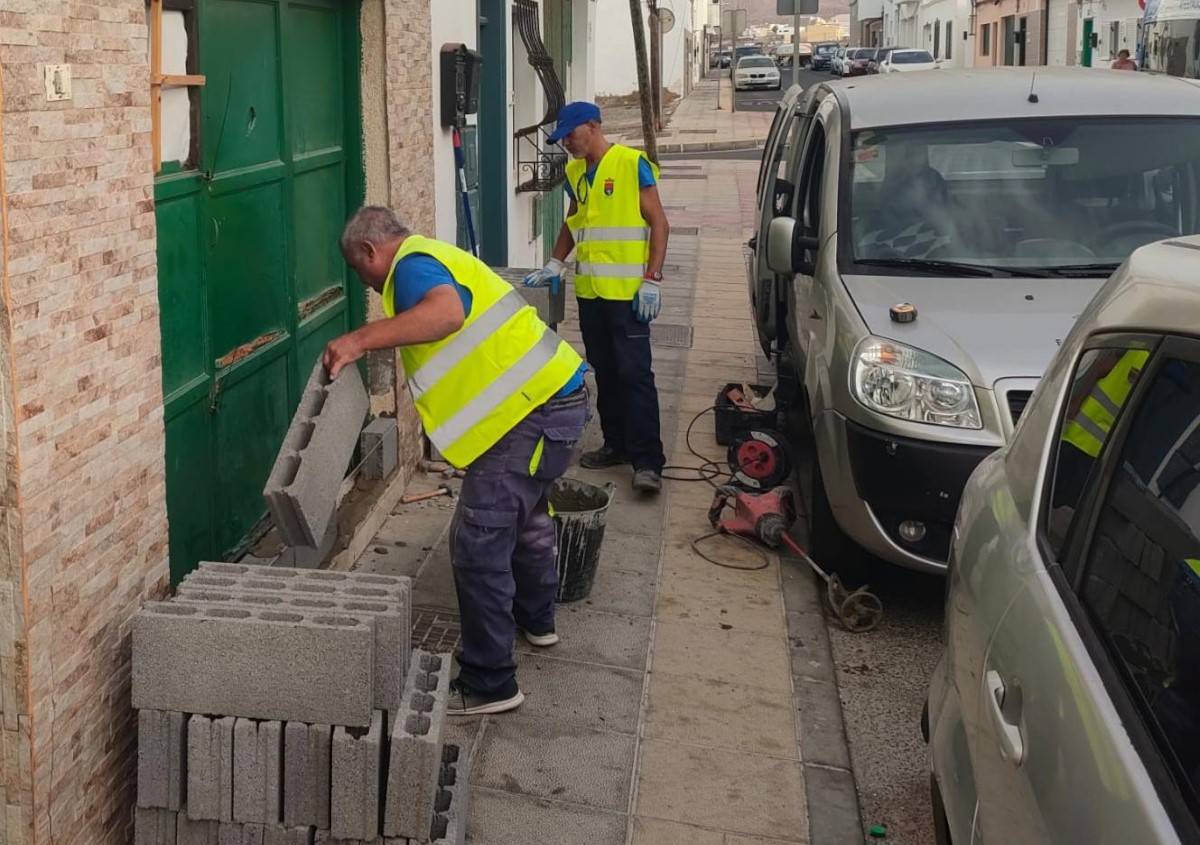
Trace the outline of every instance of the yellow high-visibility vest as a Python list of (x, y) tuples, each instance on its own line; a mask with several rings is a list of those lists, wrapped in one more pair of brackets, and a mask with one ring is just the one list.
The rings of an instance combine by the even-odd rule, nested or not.
[(1149, 356), (1149, 352), (1144, 350), (1128, 350), (1109, 373), (1097, 382), (1081, 405), (1078, 414), (1064, 426), (1062, 438), (1093, 458), (1098, 457), (1116, 416), (1128, 397), (1133, 385), (1133, 372), (1141, 370)]
[[(575, 291), (580, 299), (632, 300), (642, 283), (649, 254), (649, 226), (641, 211), (640, 203), (639, 164), (646, 154), (614, 143), (601, 159), (590, 185), (586, 176), (587, 163), (584, 159), (571, 159), (566, 166), (566, 175), (575, 197), (577, 212), (567, 218), (567, 223), (576, 245)], [(656, 165), (650, 163), (657, 181), (659, 171)]]
[(583, 364), (580, 356), (539, 318), (535, 308), (517, 291), (474, 256), (449, 244), (410, 234), (398, 249), (382, 293), (384, 314), (394, 317), (394, 268), (405, 256), (421, 253), (437, 259), (472, 296), (471, 308), (462, 327), (442, 340), (400, 348), (413, 398), (429, 438), (449, 463), (463, 468), (484, 453), (531, 413), (562, 389)]

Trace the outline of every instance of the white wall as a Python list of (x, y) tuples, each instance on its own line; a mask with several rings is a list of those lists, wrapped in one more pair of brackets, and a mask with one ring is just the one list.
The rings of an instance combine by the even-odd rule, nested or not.
[[(451, 130), (441, 126), (440, 88), (440, 66), (439, 55), (442, 45), (448, 43), (462, 43), (472, 49), (477, 49), (478, 21), (476, 11), (476, 0), (441, 0), (431, 5), (431, 39), (433, 55), (432, 61), (433, 139), (435, 208), (436, 232), (431, 234), (438, 239), (454, 243), (457, 235), (457, 215), (460, 202)], [(468, 116), (468, 123), (474, 124), (477, 116)]]
[(1077, 45), (1073, 43), (1078, 36), (1079, 29), (1074, 25), (1077, 20), (1077, 6), (1074, 0), (1048, 0), (1047, 25), (1047, 66), (1072, 66), (1076, 64)]
[[(1142, 12), (1136, 0), (1083, 0), (1078, 9), (1076, 32), (1082, 37), (1083, 21), (1091, 17), (1094, 21), (1094, 30), (1098, 38), (1098, 44), (1092, 51), (1092, 68), (1107, 69), (1120, 49), (1129, 49), (1132, 58), (1137, 58), (1138, 25)], [(1117, 31), (1115, 40), (1112, 31), (1112, 24), (1116, 24)]]
[[(596, 73), (595, 96), (631, 94), (637, 90), (637, 73), (628, 0), (595, 0), (596, 12), (595, 44), (596, 54)], [(682, 95), (685, 69), (684, 54), (689, 0), (660, 0), (660, 7), (672, 9), (676, 15), (676, 24), (673, 30), (663, 36), (663, 49), (662, 62), (664, 87)], [(642, 20), (643, 31), (647, 33), (647, 49), (649, 49), (649, 36), (644, 14)]]
[[(972, 33), (964, 40), (963, 35), (968, 29), (971, 10), (971, 0), (923, 0), (917, 10), (914, 43), (907, 45), (926, 49), (943, 63), (943, 67), (952, 68), (970, 67), (973, 63), (974, 43)], [(947, 48), (946, 23), (951, 23), (949, 52)], [(936, 52), (933, 28), (940, 30)]]

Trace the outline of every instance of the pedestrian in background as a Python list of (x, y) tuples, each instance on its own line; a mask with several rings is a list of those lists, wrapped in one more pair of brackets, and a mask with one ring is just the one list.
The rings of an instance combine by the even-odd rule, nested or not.
[(661, 439), (659, 406), (652, 365), (649, 325), (660, 313), (662, 272), (670, 229), (657, 191), (658, 169), (643, 152), (607, 141), (601, 126), (601, 112), (594, 103), (576, 102), (563, 106), (549, 141), (561, 143), (571, 157), (566, 169), (569, 209), (548, 264), (525, 278), (526, 286), (543, 286), (561, 278), (569, 254), (576, 252), (575, 286), (586, 357), (596, 376), (597, 404), (604, 441), (603, 448), (582, 455), (580, 465), (594, 470), (632, 463), (634, 490), (653, 493), (661, 490), (665, 459)]
[(1111, 69), (1116, 70), (1127, 70), (1138, 71), (1138, 64), (1132, 60), (1129, 49), (1121, 49), (1116, 60), (1111, 64)]

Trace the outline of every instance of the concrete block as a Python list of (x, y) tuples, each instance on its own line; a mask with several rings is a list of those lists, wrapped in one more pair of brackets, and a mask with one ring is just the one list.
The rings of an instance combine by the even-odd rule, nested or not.
[(283, 770), (283, 724), (277, 721), (258, 722), (240, 717), (236, 722), (234, 732), (234, 788), (233, 817), (235, 821), (244, 823), (275, 824), (281, 819)]
[(415, 649), (406, 680), (401, 708), (395, 715), (391, 735), (383, 831), (385, 835), (422, 840), (428, 835), (442, 762), (442, 730), (448, 703), (451, 658), (449, 654), (437, 655)]
[(314, 827), (287, 827), (280, 825), (267, 825), (264, 830), (263, 845), (313, 845), (314, 833)]
[(395, 710), (399, 707), (411, 646), (411, 615), (409, 594), (406, 589), (399, 601), (391, 598), (370, 599), (341, 594), (315, 595), (247, 590), (236, 587), (220, 588), (181, 584), (176, 601), (182, 603), (232, 607), (249, 607), (259, 609), (299, 609), (304, 612), (341, 613), (372, 618), (374, 625), (374, 705), (376, 709)]
[(180, 591), (197, 588), (206, 589), (227, 589), (240, 588), (245, 590), (283, 595), (287, 594), (335, 597), (353, 597), (377, 599), (396, 599), (395, 590), (383, 587), (373, 587), (341, 586), (336, 584), (303, 580), (292, 581), (262, 577), (240, 577), (195, 573), (180, 584)]
[(285, 567), (223, 562), (201, 562), (188, 578), (204, 575), (281, 580), (291, 582), (308, 582), (332, 585), (341, 589), (362, 588), (372, 588), (388, 590), (397, 595), (409, 588), (411, 579), (404, 577), (362, 572), (350, 572), (297, 569)]
[(134, 616), (132, 699), (134, 708), (217, 714), (256, 719), (364, 726), (370, 725), (374, 688), (374, 622), (371, 616), (309, 612), (231, 608), (179, 603), (148, 603)]
[(330, 831), (333, 836), (346, 839), (373, 839), (379, 834), (380, 802), (385, 721), (384, 710), (375, 710), (369, 731), (354, 730), (339, 726), (335, 728), (333, 738), (330, 816)]
[(264, 490), (264, 498), (284, 541), (291, 546), (318, 546), (334, 514), (340, 488), (369, 408), (369, 400), (356, 366), (346, 367), (332, 383), (319, 359), (313, 370)]
[(362, 477), (366, 480), (382, 480), (388, 478), (396, 468), (398, 461), (398, 427), (395, 418), (378, 417), (363, 429), (360, 439), (360, 452), (363, 457)]
[(186, 805), (177, 815), (177, 832), (176, 839), (177, 845), (218, 845), (218, 835), (219, 823), (214, 821), (199, 821), (190, 819)]
[(466, 748), (447, 743), (443, 748), (442, 763), (430, 834), (430, 842), (436, 845), (464, 845), (468, 820), (469, 778), (469, 756)]
[(137, 806), (147, 808), (160, 808), (178, 811), (185, 800), (186, 738), (184, 713), (142, 709), (138, 714), (138, 773)]
[(236, 720), (232, 717), (212, 718), (197, 714), (190, 717), (187, 728), (187, 805), (189, 817), (193, 820), (232, 821), (233, 777), (233, 735)]
[(137, 807), (135, 810), (134, 845), (176, 845), (177, 812), (161, 808), (149, 808)]
[(264, 845), (264, 826), (260, 824), (220, 823), (218, 830), (218, 845)]
[(286, 827), (303, 827), (310, 826), (326, 829), (330, 828), (331, 760), (331, 744), (332, 730), (329, 725), (288, 722), (285, 729), (283, 820)]
[(329, 558), (338, 538), (338, 528), (336, 514), (327, 527), (324, 539), (317, 547), (301, 546), (286, 546), (272, 564), (280, 567), (310, 569), (319, 569)]

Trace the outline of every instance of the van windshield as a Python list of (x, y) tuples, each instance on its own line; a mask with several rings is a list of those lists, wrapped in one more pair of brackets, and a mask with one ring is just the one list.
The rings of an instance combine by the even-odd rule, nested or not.
[(1200, 232), (1200, 119), (1118, 118), (1030, 120), (865, 130), (853, 133), (849, 145), (849, 189), (841, 204), (841, 231), (851, 233), (846, 257), (869, 273), (879, 267), (944, 263), (975, 264), (990, 268), (1039, 269), (1070, 275), (1105, 276), (1136, 248), (1158, 240)]

